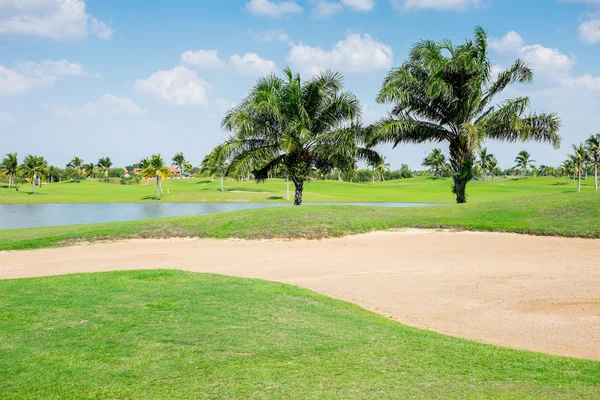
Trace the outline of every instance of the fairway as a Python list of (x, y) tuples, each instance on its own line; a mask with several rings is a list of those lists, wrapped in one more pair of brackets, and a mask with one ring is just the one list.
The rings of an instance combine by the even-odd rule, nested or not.
[[(330, 202), (401, 202), (444, 203), (451, 204), (455, 202), (454, 196), (451, 192), (452, 179), (412, 178), (386, 182), (366, 183), (356, 183), (314, 180), (306, 184), (305, 189), (304, 201), (309, 203)], [(106, 184), (98, 181), (85, 180), (78, 183), (74, 181), (46, 184), (36, 190), (36, 195), (31, 194), (31, 187), (22, 186), (19, 192), (0, 184), (0, 203), (77, 203), (126, 202), (157, 202), (154, 197), (156, 190), (154, 181), (150, 181), (148, 186), (143, 182), (137, 185), (121, 185), (117, 183)], [(169, 202), (286, 202), (286, 181), (279, 179), (270, 179), (263, 183), (257, 183), (253, 181), (225, 181), (224, 192), (220, 191), (218, 179), (213, 182), (207, 178), (180, 179), (167, 180), (163, 184), (165, 194), (160, 201)], [(478, 203), (483, 201), (532, 195), (558, 194), (577, 191), (576, 185), (571, 181), (566, 185), (564, 179), (528, 177), (524, 179), (516, 178), (496, 178), (493, 183), (489, 178), (486, 182), (480, 181), (471, 182), (468, 188), (469, 202)], [(593, 180), (583, 181), (583, 191), (593, 191)], [(292, 198), (294, 185), (289, 184)]]
[(82, 399), (103, 398), (154, 399), (220, 399), (259, 398), (351, 399), (390, 398), (532, 399), (539, 398), (566, 399), (600, 398), (600, 363), (517, 351), (474, 343), (404, 326), (357, 307), (301, 289), (276, 283), (173, 271), (130, 271), (19, 280), (0, 281), (0, 324), (0, 391), (4, 399)]

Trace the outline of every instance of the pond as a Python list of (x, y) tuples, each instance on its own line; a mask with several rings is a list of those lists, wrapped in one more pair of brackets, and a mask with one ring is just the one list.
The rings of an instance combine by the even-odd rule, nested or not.
[[(82, 224), (111, 222), (194, 215), (260, 208), (293, 206), (289, 203), (102, 203), (98, 204), (0, 204), (0, 229), (9, 229)], [(332, 205), (343, 205), (393, 207), (401, 208), (410, 207), (434, 206), (438, 204), (409, 203), (305, 203), (305, 206)]]

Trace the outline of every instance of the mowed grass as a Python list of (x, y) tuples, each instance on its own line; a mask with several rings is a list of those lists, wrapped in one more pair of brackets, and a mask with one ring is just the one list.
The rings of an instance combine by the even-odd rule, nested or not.
[[(320, 181), (314, 180), (305, 185), (304, 202), (406, 202), (453, 203), (455, 199), (451, 192), (452, 179), (413, 178), (387, 182), (365, 183), (353, 183), (333, 181)], [(22, 185), (19, 192), (8, 188), (6, 184), (0, 184), (0, 203), (89, 203), (112, 202), (154, 202), (156, 188), (152, 180), (147, 187), (144, 181), (138, 185), (121, 185), (117, 183), (106, 184), (98, 181), (84, 180), (79, 183), (72, 181), (48, 184), (36, 189), (36, 195), (32, 194), (30, 185)], [(280, 179), (271, 179), (264, 183), (257, 183), (253, 181), (226, 181), (224, 193), (219, 190), (219, 182), (204, 178), (196, 178), (181, 180), (166, 180), (163, 185), (165, 195), (161, 198), (161, 202), (286, 202), (286, 182)], [(571, 180), (567, 186), (564, 179), (527, 177), (526, 179), (496, 178), (494, 182), (472, 181), (468, 187), (469, 202), (476, 202), (533, 194), (552, 194), (576, 191), (576, 186)], [(584, 191), (590, 191), (594, 182), (590, 179), (584, 182)], [(291, 198), (293, 198), (293, 184), (290, 183)]]
[(0, 391), (2, 399), (266, 399), (370, 399), (374, 398), (507, 399), (600, 399), (600, 363), (524, 352), (471, 342), (405, 326), (350, 304), (328, 298), (300, 288), (262, 281), (182, 272), (157, 270), (118, 272), (0, 281)]
[(248, 210), (224, 213), (150, 220), (26, 229), (0, 230), (0, 250), (20, 250), (67, 245), (81, 241), (114, 240), (133, 238), (159, 238), (176, 237), (261, 239), (268, 238), (302, 238), (315, 239), (406, 227), (421, 228), (451, 228), (484, 231), (510, 232), (575, 237), (600, 238), (600, 192), (587, 191), (583, 193), (565, 193), (532, 195), (458, 205), (417, 208), (396, 208), (316, 205)]

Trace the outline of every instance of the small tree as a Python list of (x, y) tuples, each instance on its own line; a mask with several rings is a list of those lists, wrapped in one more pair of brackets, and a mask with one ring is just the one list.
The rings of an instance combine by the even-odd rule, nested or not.
[(28, 181), (32, 186), (32, 193), (36, 194), (35, 193), (35, 186), (36, 180), (40, 179), (48, 174), (48, 168), (46, 163), (43, 157), (39, 157), (34, 155), (29, 155), (25, 157), (22, 165), (20, 165), (18, 169), (19, 173), (23, 175)]
[(581, 190), (581, 179), (583, 170), (588, 159), (588, 154), (585, 147), (583, 143), (581, 143), (578, 145), (572, 144), (573, 153), (568, 155), (568, 156), (572, 163), (574, 170), (578, 177), (578, 192), (582, 191)]
[(18, 179), (17, 175), (18, 171), (18, 157), (17, 153), (8, 153), (2, 161), (0, 165), (0, 171), (9, 177), (9, 190), (11, 187), (11, 183), (14, 183), (16, 192), (18, 189)]
[(598, 181), (598, 167), (600, 164), (600, 133), (591, 136), (586, 140), (586, 148), (588, 152), (589, 156), (589, 160), (590, 160), (593, 166), (594, 170), (594, 187), (597, 192), (599, 188)]
[(487, 147), (485, 147), (480, 150), (478, 163), (481, 168), (482, 172), (482, 176), (484, 181), (486, 180), (486, 175), (490, 170), (490, 165), (493, 159), (494, 159), (494, 155), (489, 153), (488, 154)]
[(169, 173), (169, 169), (164, 160), (160, 154), (154, 154), (149, 160), (148, 166), (144, 169), (142, 173), (144, 178), (150, 179), (155, 177), (157, 186), (156, 199), (160, 201), (160, 197), (163, 193), (161, 179), (165, 179)]
[(104, 177), (104, 182), (107, 183), (109, 182), (109, 171), (113, 164), (112, 163), (111, 159), (108, 157), (103, 157), (105, 158), (100, 158), (97, 164), (97, 165), (99, 169), (102, 173)]
[(525, 178), (528, 168), (533, 167), (534, 167), (534, 164), (535, 160), (531, 160), (531, 155), (525, 150), (521, 150), (515, 160), (516, 164), (514, 168), (522, 172), (522, 177)]
[(66, 166), (67, 168), (71, 168), (76, 181), (79, 183), (82, 172), (82, 168), (84, 161), (80, 158), (76, 156), (71, 159), (71, 160)]
[(173, 165), (177, 166), (180, 172), (180, 178), (182, 178), (183, 174), (183, 167), (186, 161), (184, 154), (181, 152), (177, 152), (172, 159)]

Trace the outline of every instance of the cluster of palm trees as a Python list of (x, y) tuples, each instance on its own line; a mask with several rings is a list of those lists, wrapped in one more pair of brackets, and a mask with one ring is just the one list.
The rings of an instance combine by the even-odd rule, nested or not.
[(321, 73), (306, 81), (286, 68), (283, 77), (271, 75), (259, 79), (246, 97), (225, 115), (221, 126), (232, 135), (208, 155), (203, 166), (206, 170), (232, 176), (253, 174), (257, 180), (264, 180), (279, 170), (292, 181), (295, 187), (294, 205), (301, 205), (304, 184), (315, 169), (327, 174), (336, 168), (342, 171), (352, 170), (361, 159), (373, 167), (382, 158), (374, 149), (378, 144), (389, 143), (395, 146), (408, 143), (445, 142), (449, 147), (449, 168), (457, 203), (466, 203), (466, 186), (473, 179), (477, 153), (487, 139), (513, 142), (527, 140), (549, 143), (558, 148), (562, 140), (559, 134), (560, 120), (555, 114), (529, 113), (530, 98), (520, 97), (495, 104), (493, 100), (511, 84), (532, 82), (533, 72), (522, 60), (516, 60), (510, 68), (496, 75), (492, 73), (492, 64), (488, 58), (487, 33), (478, 26), (472, 39), (457, 47), (447, 40), (439, 42), (424, 40), (416, 44), (403, 64), (389, 72), (376, 99), (380, 103), (392, 105), (388, 116), (369, 126), (361, 125), (361, 106), (355, 95), (343, 89), (341, 74), (329, 71)]
[(0, 165), (0, 173), (9, 177), (9, 189), (13, 184), (16, 190), (19, 191), (18, 183), (20, 178), (26, 179), (32, 186), (32, 192), (35, 193), (35, 186), (38, 185), (41, 187), (42, 181), (49, 173), (49, 167), (47, 161), (42, 157), (31, 155), (26, 156), (22, 164), (19, 164), (17, 153), (8, 153)]
[(578, 192), (581, 192), (581, 184), (582, 176), (584, 172), (587, 174), (588, 169), (593, 169), (594, 177), (594, 188), (597, 192), (599, 188), (598, 175), (598, 168), (600, 164), (600, 133), (591, 135), (584, 143), (576, 144), (572, 144), (572, 153), (568, 154), (568, 159), (562, 163), (560, 169), (565, 174), (568, 183), (568, 175), (571, 174), (578, 177)]

